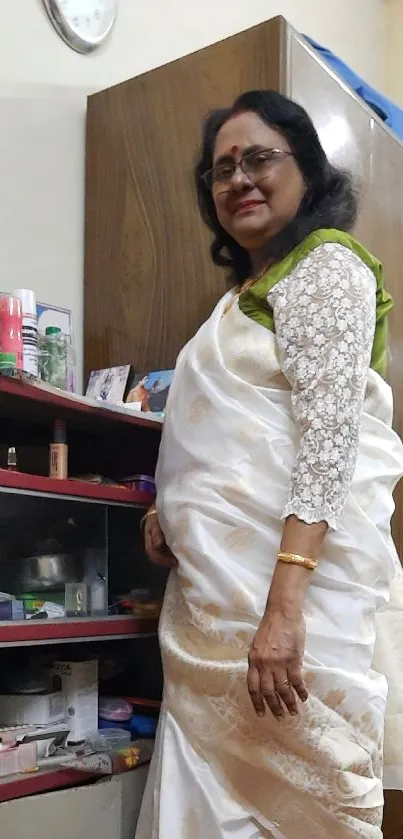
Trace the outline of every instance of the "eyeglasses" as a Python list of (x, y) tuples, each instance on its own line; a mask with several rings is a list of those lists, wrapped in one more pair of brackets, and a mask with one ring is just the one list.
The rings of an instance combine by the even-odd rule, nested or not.
[(217, 164), (211, 169), (205, 172), (202, 176), (203, 181), (210, 190), (215, 191), (220, 188), (227, 189), (238, 167), (249, 178), (252, 183), (256, 184), (267, 176), (275, 163), (289, 156), (293, 156), (292, 152), (274, 148), (268, 148), (253, 151), (244, 155), (239, 162), (230, 158)]

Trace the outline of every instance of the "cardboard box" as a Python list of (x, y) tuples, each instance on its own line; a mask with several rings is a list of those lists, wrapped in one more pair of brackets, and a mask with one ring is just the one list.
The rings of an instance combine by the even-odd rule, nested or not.
[(66, 706), (64, 692), (57, 691), (34, 695), (0, 695), (0, 726), (4, 726), (29, 725), (33, 724), (40, 725), (46, 725), (63, 722), (66, 716)]
[(68, 742), (75, 743), (84, 740), (87, 734), (98, 729), (98, 660), (88, 661), (55, 661), (51, 670), (53, 687), (60, 687), (65, 695), (66, 701), (67, 722), (70, 729)]
[(0, 601), (0, 621), (21, 621), (25, 619), (25, 609), (23, 601), (15, 600)]

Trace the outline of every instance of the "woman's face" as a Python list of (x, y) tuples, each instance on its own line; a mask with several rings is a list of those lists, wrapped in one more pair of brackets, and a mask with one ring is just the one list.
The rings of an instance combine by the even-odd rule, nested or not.
[[(217, 135), (213, 158), (214, 174), (212, 182), (212, 193), (218, 219), (223, 228), (244, 248), (251, 253), (261, 249), (293, 219), (297, 212), (305, 192), (304, 180), (286, 139), (279, 131), (270, 127), (253, 112), (246, 112), (228, 119)], [(282, 155), (264, 152), (274, 149), (287, 153)], [(243, 164), (246, 171), (238, 165), (232, 173), (234, 162)]]

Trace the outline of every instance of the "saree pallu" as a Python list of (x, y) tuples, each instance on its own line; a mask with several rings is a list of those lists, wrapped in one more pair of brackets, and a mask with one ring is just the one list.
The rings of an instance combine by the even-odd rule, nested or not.
[[(305, 603), (306, 637), (304, 672), (310, 696), (297, 717), (278, 722), (269, 714), (259, 719), (253, 711), (246, 684), (248, 652), (264, 611), (282, 533), (282, 510), (299, 440), (292, 417), (290, 389), (279, 368), (274, 335), (243, 315), (230, 294), (219, 303), (211, 317), (181, 353), (169, 398), (157, 474), (158, 512), (167, 541), (179, 563), (170, 576), (159, 630), (165, 677), (164, 700), (155, 752), (135, 839), (333, 839), (381, 839), (383, 755), (387, 683), (384, 675), (372, 668), (378, 609), (387, 612), (391, 585), (397, 590), (398, 615), (402, 600), (400, 568), (390, 534), (393, 488), (403, 472), (402, 444), (391, 428), (392, 399), (390, 389), (377, 374), (370, 370), (356, 470), (339, 529), (326, 535), (319, 567), (312, 576)], [(382, 625), (384, 646), (397, 623), (389, 614)], [(396, 756), (403, 748), (403, 727), (390, 770), (399, 771)], [(244, 329), (242, 342), (226, 343), (226, 334), (235, 334)], [(400, 703), (396, 697), (395, 718), (400, 718)]]

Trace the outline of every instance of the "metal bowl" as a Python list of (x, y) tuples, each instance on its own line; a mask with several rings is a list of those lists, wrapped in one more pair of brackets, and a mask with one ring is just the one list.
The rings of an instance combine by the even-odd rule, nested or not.
[(18, 580), (19, 586), (22, 590), (32, 592), (37, 592), (45, 590), (61, 588), (67, 583), (74, 582), (81, 582), (83, 573), (82, 562), (78, 557), (70, 554), (45, 554), (24, 558), (20, 562), (20, 567), (18, 575)]

